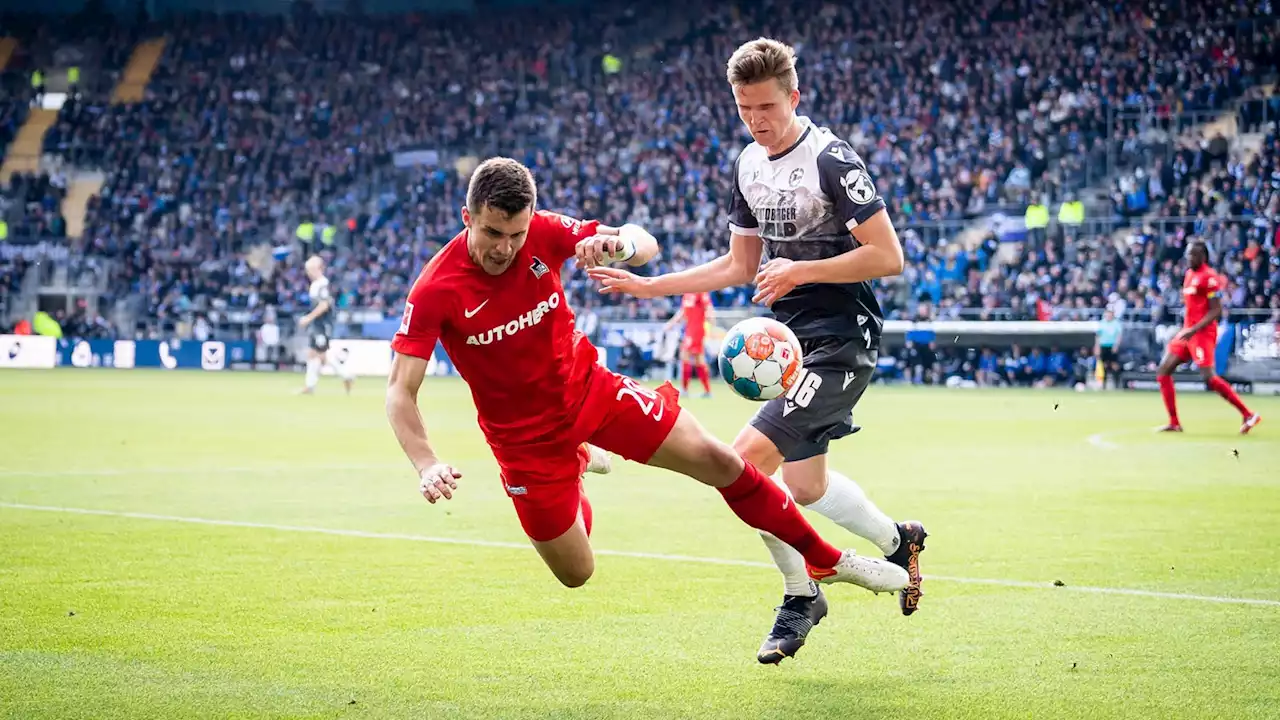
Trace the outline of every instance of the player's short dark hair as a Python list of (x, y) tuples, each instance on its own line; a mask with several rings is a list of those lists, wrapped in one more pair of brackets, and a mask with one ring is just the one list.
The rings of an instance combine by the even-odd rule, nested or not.
[(530, 171), (518, 161), (503, 157), (487, 159), (474, 170), (469, 183), (467, 195), (467, 207), (472, 214), (477, 214), (486, 206), (510, 216), (533, 207), (536, 201), (536, 184)]
[(777, 80), (785, 92), (789, 93), (798, 88), (798, 75), (796, 69), (796, 54), (794, 48), (777, 40), (762, 37), (743, 44), (733, 54), (727, 64), (727, 79), (732, 86), (749, 85), (773, 79)]

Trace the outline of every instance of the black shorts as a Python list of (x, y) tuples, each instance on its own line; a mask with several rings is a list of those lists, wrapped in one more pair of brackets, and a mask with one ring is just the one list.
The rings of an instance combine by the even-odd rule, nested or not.
[(751, 420), (751, 424), (773, 442), (788, 463), (826, 454), (830, 441), (856, 433), (860, 428), (853, 424), (852, 411), (873, 379), (878, 355), (877, 349), (846, 347), (832, 357), (816, 359), (811, 363), (806, 359), (805, 367), (787, 394), (766, 403)]
[(327, 352), (331, 338), (328, 328), (321, 327), (312, 329), (309, 335), (309, 345), (310, 349), (320, 352)]
[(1099, 360), (1105, 365), (1117, 362), (1118, 356), (1114, 347), (1109, 347), (1103, 346), (1099, 348)]

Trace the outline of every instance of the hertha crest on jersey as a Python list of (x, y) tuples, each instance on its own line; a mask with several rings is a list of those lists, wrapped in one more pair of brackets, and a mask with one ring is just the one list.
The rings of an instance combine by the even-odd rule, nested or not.
[(530, 268), (536, 278), (539, 279), (545, 275), (549, 271), (549, 267), (541, 260), (535, 256), (532, 258), (533, 262)]

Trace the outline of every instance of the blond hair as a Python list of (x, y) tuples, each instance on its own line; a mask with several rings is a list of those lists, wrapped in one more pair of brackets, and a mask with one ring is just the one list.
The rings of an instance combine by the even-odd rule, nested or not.
[(749, 85), (773, 79), (778, 81), (784, 91), (790, 93), (798, 88), (798, 77), (795, 65), (797, 56), (793, 47), (776, 40), (762, 37), (742, 44), (733, 54), (727, 64), (727, 79), (732, 86)]

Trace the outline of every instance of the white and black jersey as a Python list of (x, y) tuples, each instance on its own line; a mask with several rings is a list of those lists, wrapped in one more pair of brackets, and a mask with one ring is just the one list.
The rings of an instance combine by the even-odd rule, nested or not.
[[(732, 233), (760, 236), (768, 258), (784, 258), (797, 261), (826, 259), (840, 255), (858, 247), (850, 232), (885, 207), (864, 162), (851, 147), (828, 130), (814, 125), (806, 116), (796, 118), (805, 127), (795, 145), (773, 157), (759, 143), (751, 143), (735, 160), (729, 222)], [(859, 337), (864, 350), (878, 349), (884, 316), (869, 282), (841, 284), (812, 284), (799, 286), (770, 306), (777, 319), (790, 327), (801, 341), (839, 340), (840, 345)]]
[(322, 276), (311, 282), (308, 294), (311, 307), (316, 308), (322, 303), (326, 304), (326, 310), (314, 319), (308, 328), (310, 345), (313, 349), (320, 351), (327, 351), (333, 331), (333, 321), (336, 303), (332, 296), (330, 283), (328, 279)]

